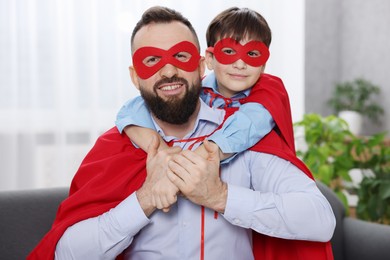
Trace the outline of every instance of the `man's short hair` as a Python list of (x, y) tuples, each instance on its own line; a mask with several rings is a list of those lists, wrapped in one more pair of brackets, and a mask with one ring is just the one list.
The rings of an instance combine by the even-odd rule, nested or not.
[(133, 45), (134, 38), (137, 32), (143, 27), (153, 23), (169, 23), (177, 21), (182, 23), (188, 27), (192, 33), (196, 42), (198, 49), (200, 49), (200, 46), (198, 38), (194, 28), (188, 19), (184, 17), (181, 13), (169, 8), (160, 6), (155, 6), (146, 10), (143, 14), (141, 18), (136, 25), (133, 30), (131, 38), (131, 45)]

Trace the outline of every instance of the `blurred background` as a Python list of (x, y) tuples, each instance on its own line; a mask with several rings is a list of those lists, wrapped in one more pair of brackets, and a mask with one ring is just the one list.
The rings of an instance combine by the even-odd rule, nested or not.
[(253, 8), (264, 16), (272, 29), (273, 37), (270, 50), (271, 56), (265, 72), (282, 77), (290, 97), (294, 122), (301, 120), (306, 113), (317, 113), (325, 116), (334, 113), (327, 102), (338, 82), (351, 81), (357, 78), (364, 78), (381, 87), (381, 93), (376, 101), (386, 111), (379, 124), (373, 124), (365, 119), (362, 134), (367, 135), (390, 129), (390, 105), (384, 98), (390, 94), (390, 82), (387, 78), (390, 68), (390, 1), (384, 0), (322, 0), (252, 0), (241, 1), (221, 0), (180, 1), (122, 0), (108, 1), (98, 0), (0, 0), (0, 190), (68, 186), (80, 163), (99, 135), (114, 125), (116, 114), (124, 102), (138, 94), (129, 77), (128, 67), (131, 63), (130, 46), (130, 35), (135, 24), (146, 9), (154, 5), (164, 5), (178, 10), (193, 23), (202, 45), (202, 54), (205, 49), (205, 33), (209, 22), (220, 12), (232, 6)]

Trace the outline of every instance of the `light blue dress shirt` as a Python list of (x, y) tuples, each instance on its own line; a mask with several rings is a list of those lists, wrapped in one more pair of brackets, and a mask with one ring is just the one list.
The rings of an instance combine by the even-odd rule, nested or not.
[[(248, 260), (253, 259), (251, 240), (252, 230), (269, 235), (283, 238), (319, 241), (329, 241), (335, 228), (335, 218), (329, 203), (318, 189), (314, 181), (289, 162), (273, 155), (249, 151), (244, 151), (232, 159), (230, 163), (221, 166), (221, 179), (228, 184), (227, 203), (224, 214), (215, 217), (214, 211), (205, 208), (205, 226), (204, 255), (206, 260), (223, 259), (233, 259)], [(57, 259), (113, 259), (124, 250), (126, 259), (143, 259), (147, 260), (162, 259), (181, 259), (196, 260), (200, 259), (201, 221), (201, 207), (184, 198), (179, 196), (177, 203), (173, 205), (168, 213), (157, 210), (147, 219), (139, 204), (134, 192), (116, 207), (99, 216), (82, 221), (68, 228), (58, 243), (55, 254)], [(211, 133), (224, 119), (224, 111), (208, 107), (205, 103), (201, 102), (201, 108), (194, 128), (185, 138), (202, 136)], [(162, 130), (152, 121), (163, 138), (168, 141), (176, 138), (170, 136), (165, 136)], [(184, 149), (191, 144), (178, 142)]]
[[(234, 95), (231, 99), (232, 103), (227, 107), (239, 107), (238, 111), (228, 118), (221, 128), (211, 135), (208, 139), (214, 142), (218, 145), (222, 152), (227, 153), (236, 153), (244, 151), (251, 147), (272, 130), (275, 124), (271, 115), (260, 103), (248, 103), (241, 105), (239, 99), (249, 96), (250, 89)], [(117, 114), (116, 126), (121, 133), (127, 125), (136, 125), (153, 129), (154, 127), (151, 117), (142, 97), (139, 96), (131, 100), (127, 101)], [(211, 95), (202, 91), (200, 96), (205, 103), (214, 107), (221, 108), (225, 108), (225, 101), (221, 98), (214, 98), (210, 105)], [(202, 80), (203, 87), (212, 89), (214, 93), (219, 94), (217, 86), (217, 82), (214, 73), (211, 73)]]

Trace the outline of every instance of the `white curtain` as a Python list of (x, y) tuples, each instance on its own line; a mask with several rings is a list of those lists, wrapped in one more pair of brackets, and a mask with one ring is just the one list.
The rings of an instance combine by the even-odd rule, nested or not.
[(294, 1), (257, 0), (249, 1), (188, 1), (182, 0), (170, 1), (114, 0), (0, 0), (0, 190), (64, 186), (68, 186), (83, 157), (92, 146), (98, 135), (114, 125), (116, 113), (124, 102), (138, 93), (131, 83), (127, 69), (131, 61), (129, 40), (132, 29), (144, 10), (152, 5), (164, 5), (182, 12), (193, 24), (205, 49), (205, 32), (208, 24), (217, 13), (231, 6), (250, 7), (264, 15), (273, 30), (273, 41), (271, 49), (271, 58), (267, 66), (267, 72), (275, 74), (283, 78), (290, 95), (294, 119), (299, 118), (303, 113), (303, 74), (304, 0)]

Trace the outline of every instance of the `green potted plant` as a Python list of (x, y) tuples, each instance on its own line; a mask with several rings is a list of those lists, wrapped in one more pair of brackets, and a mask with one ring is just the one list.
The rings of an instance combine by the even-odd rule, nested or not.
[(358, 201), (356, 211), (358, 218), (366, 220), (390, 225), (390, 147), (384, 140), (387, 133), (380, 133), (367, 138), (354, 139), (352, 144), (354, 148), (356, 163), (355, 167), (361, 169), (363, 178), (358, 188), (357, 187)]
[[(356, 213), (358, 218), (390, 225), (390, 145), (385, 141), (386, 133), (381, 133), (375, 134), (369, 137), (363, 137), (357, 136), (350, 132), (346, 122), (341, 118), (334, 115), (323, 117), (318, 114), (305, 114), (303, 120), (294, 124), (296, 128), (300, 126), (304, 133), (305, 146), (301, 147), (297, 144), (297, 155), (302, 159), (312, 172), (316, 180), (319, 180), (332, 189), (342, 201), (349, 215), (349, 204), (347, 198), (346, 193), (357, 195)], [(360, 183), (353, 185), (350, 173), (352, 169), (357, 170), (361, 172), (362, 180)], [(297, 135), (295, 141), (299, 141)]]
[(359, 135), (361, 131), (361, 128), (364, 116), (373, 122), (378, 123), (381, 116), (384, 112), (383, 108), (373, 99), (380, 94), (380, 88), (369, 81), (361, 78), (359, 78), (351, 82), (347, 81), (342, 83), (337, 83), (331, 98), (330, 98), (327, 103), (333, 110), (335, 114), (344, 119), (348, 124), (352, 133)]
[(333, 190), (345, 205), (348, 210), (348, 203), (347, 198), (344, 192), (345, 188), (344, 184), (351, 181), (348, 171), (354, 167), (354, 160), (351, 155), (352, 143), (347, 141), (353, 139), (353, 134), (349, 131), (347, 123), (342, 119), (333, 115), (326, 117), (314, 113), (312, 114), (305, 114), (303, 120), (294, 124), (297, 127), (303, 128), (306, 147), (302, 149), (297, 148), (297, 154), (305, 163), (309, 168), (316, 179), (322, 182)]

